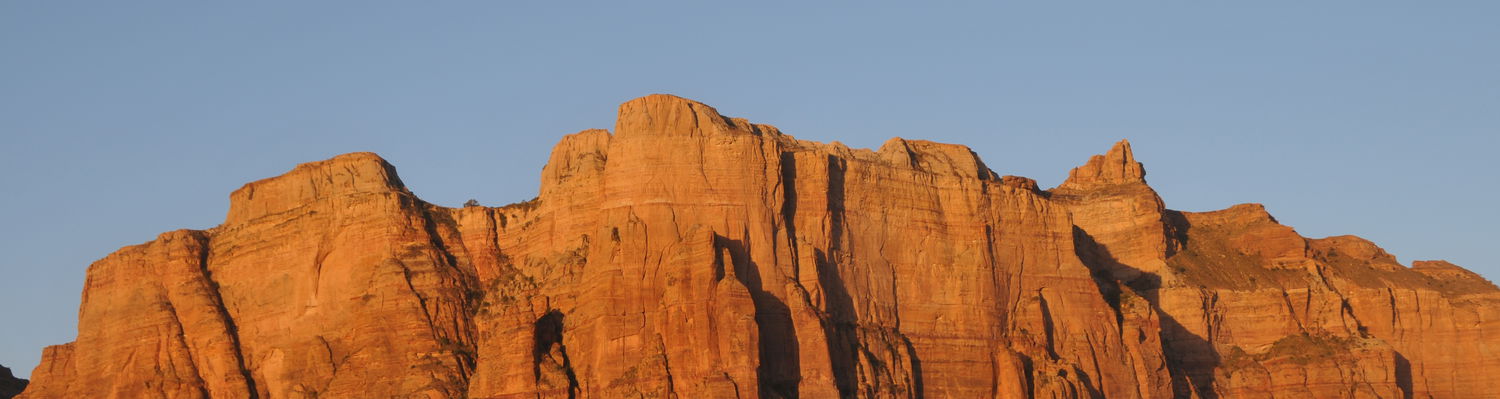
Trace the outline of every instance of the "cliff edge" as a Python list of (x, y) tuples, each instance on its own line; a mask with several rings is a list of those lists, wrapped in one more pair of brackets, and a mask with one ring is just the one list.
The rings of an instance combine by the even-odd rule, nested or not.
[(539, 197), (507, 206), (448, 208), (426, 203), (407, 190), (391, 165), (375, 154), (355, 153), (298, 166), (284, 175), (251, 183), (232, 193), (225, 222), (209, 230), (177, 230), (106, 256), (88, 267), (76, 341), (47, 348), (23, 398), (309, 398), (354, 397), (487, 398), (1271, 398), (1500, 398), (1500, 351), (1500, 289), (1474, 273), (1440, 260), (1404, 266), (1375, 245), (1357, 237), (1305, 238), (1254, 203), (1202, 213), (1170, 210), (1145, 180), (1145, 170), (1125, 140), (1078, 167), (1060, 187), (1045, 191), (1029, 178), (997, 175), (967, 146), (894, 138), (875, 151), (795, 139), (772, 126), (724, 116), (711, 106), (669, 95), (652, 95), (623, 103), (613, 130), (587, 130), (561, 138), (543, 171)]

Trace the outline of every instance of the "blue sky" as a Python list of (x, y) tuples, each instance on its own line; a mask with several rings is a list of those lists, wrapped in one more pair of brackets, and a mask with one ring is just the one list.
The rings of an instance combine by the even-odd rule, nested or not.
[(1207, 210), (1256, 201), (1308, 237), (1356, 233), (1382, 245), (1402, 260), (1447, 259), (1493, 278), (1500, 275), (1494, 244), (1500, 193), (1500, 30), (1497, 2), (991, 2), (932, 5), (815, 2), (746, 5), (628, 2), (537, 6), (516, 2), (450, 2), (439, 5), (395, 2), (126, 2), (0, 2), (0, 240), (0, 362), (27, 376), (46, 345), (69, 342), (75, 335), (78, 302), (87, 264), (122, 246), (148, 241), (164, 230), (213, 227), (223, 219), (229, 193), (244, 183), (284, 172), (296, 164), (354, 151), (376, 151), (395, 164), (411, 189), (428, 201), (455, 207), (471, 197), (493, 206), (532, 198), (548, 151), (560, 136), (588, 128), (611, 128), (617, 104), (648, 93), (671, 93), (707, 102), (726, 114), (773, 125), (799, 138), (873, 148), (892, 136), (968, 144), (998, 173), (1033, 177), (1049, 188), (1061, 182), (1068, 169), (1128, 137), (1170, 209)]

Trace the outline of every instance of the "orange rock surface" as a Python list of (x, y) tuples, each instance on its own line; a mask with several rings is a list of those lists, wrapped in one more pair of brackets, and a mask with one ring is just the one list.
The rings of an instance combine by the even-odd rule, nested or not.
[(376, 397), (431, 398), (1019, 398), (1500, 397), (1500, 385), (1486, 377), (1500, 369), (1500, 290), (1477, 275), (1441, 260), (1404, 267), (1373, 244), (1351, 236), (1306, 240), (1253, 204), (1205, 213), (1171, 212), (1145, 181), (1145, 171), (1125, 141), (1080, 167), (1059, 188), (1042, 191), (1032, 179), (996, 175), (966, 146), (895, 138), (873, 151), (799, 140), (768, 126), (723, 116), (707, 105), (664, 94), (623, 103), (613, 131), (589, 130), (564, 137), (545, 166), (538, 198), (502, 207), (444, 208), (421, 201), (403, 186), (392, 166), (373, 154), (355, 153), (299, 166), (284, 175), (248, 184), (232, 194), (227, 220), (213, 230), (172, 232), (108, 256), (89, 267), (76, 342), (48, 348), (24, 398), (355, 398)]

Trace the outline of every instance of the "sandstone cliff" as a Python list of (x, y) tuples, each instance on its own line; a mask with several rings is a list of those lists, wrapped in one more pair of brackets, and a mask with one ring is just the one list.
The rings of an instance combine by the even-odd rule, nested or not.
[(1419, 262), (1410, 268), (1358, 237), (1302, 238), (1254, 204), (1201, 214), (1168, 210), (1145, 181), (1145, 171), (1125, 141), (1077, 169), (1055, 190), (1042, 190), (1030, 179), (995, 174), (967, 147), (896, 138), (873, 151), (795, 139), (771, 126), (725, 117), (706, 104), (654, 94), (622, 104), (614, 131), (588, 130), (562, 138), (544, 169), (538, 198), (506, 206), (447, 208), (422, 202), (404, 187), (392, 166), (373, 154), (350, 154), (299, 166), (284, 175), (248, 184), (232, 194), (227, 220), (211, 230), (169, 232), (148, 243), (124, 248), (89, 267), (76, 342), (47, 348), (25, 398), (327, 398), (331, 397), (606, 398), (977, 398), (1500, 397), (1500, 387), (1486, 376), (1500, 370), (1500, 290), (1477, 275), (1446, 262)]

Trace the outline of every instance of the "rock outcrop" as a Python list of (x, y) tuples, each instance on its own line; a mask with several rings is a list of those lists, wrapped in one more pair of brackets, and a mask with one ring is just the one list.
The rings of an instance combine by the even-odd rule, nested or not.
[(299, 166), (284, 175), (248, 184), (232, 194), (227, 220), (211, 230), (167, 232), (151, 242), (122, 249), (89, 267), (76, 342), (47, 348), (25, 398), (304, 398), (359, 397), (484, 398), (919, 398), (1500, 397), (1500, 387), (1486, 376), (1500, 370), (1500, 288), (1457, 266), (1436, 260), (1405, 268), (1378, 247), (1355, 237), (1305, 239), (1254, 204), (1204, 214), (1167, 210), (1125, 141), (1076, 169), (1060, 187), (1042, 191), (1032, 179), (997, 175), (966, 146), (896, 138), (873, 151), (799, 140), (769, 126), (723, 116), (708, 105), (662, 94), (623, 103), (613, 131), (588, 130), (562, 138), (544, 169), (538, 198), (502, 207), (445, 208), (423, 202), (405, 188), (392, 166), (373, 154), (357, 153)]
[(1106, 156), (1093, 158), (1053, 192), (1055, 200), (1070, 205), (1082, 244), (1079, 255), (1100, 270), (1106, 296), (1116, 284), (1125, 296), (1140, 295), (1161, 318), (1163, 349), (1169, 360), (1176, 397), (1315, 397), (1364, 397), (1439, 398), (1500, 397), (1500, 387), (1482, 376), (1497, 368), (1498, 339), (1492, 337), (1500, 311), (1500, 290), (1478, 275), (1444, 261), (1417, 262), (1409, 269), (1373, 243), (1350, 235), (1308, 240), (1275, 220), (1260, 204), (1243, 204), (1219, 211), (1199, 213), (1165, 210), (1159, 197), (1145, 183), (1143, 169), (1134, 161), (1127, 143), (1121, 142)]
[(28, 380), (18, 378), (13, 375), (10, 369), (0, 365), (0, 399), (9, 399), (21, 393), (27, 387)]

